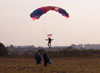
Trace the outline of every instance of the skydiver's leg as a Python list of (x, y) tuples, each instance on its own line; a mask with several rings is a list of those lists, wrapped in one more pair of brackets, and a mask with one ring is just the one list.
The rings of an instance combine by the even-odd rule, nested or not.
[(48, 48), (49, 46), (49, 41), (48, 43)]
[(48, 42), (48, 46), (50, 49), (51, 45), (50, 47), (50, 42)]
[(49, 41), (48, 43), (48, 48), (49, 46)]
[(49, 47), (50, 49), (50, 44)]
[(49, 47), (51, 47), (51, 43), (50, 41)]

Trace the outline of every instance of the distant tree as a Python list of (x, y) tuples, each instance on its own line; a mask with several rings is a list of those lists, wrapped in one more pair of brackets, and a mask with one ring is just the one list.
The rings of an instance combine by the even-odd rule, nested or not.
[(8, 52), (7, 48), (3, 45), (5, 44), (0, 43), (0, 56), (7, 56)]
[(38, 49), (37, 53), (43, 53), (44, 51), (44, 49)]

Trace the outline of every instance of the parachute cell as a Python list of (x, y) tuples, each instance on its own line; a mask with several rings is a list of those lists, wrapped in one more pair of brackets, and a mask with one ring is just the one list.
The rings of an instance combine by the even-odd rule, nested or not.
[(38, 19), (44, 14), (50, 10), (52, 10), (58, 12), (64, 16), (68, 18), (69, 16), (69, 14), (63, 9), (58, 7), (52, 6), (45, 6), (47, 7), (42, 7), (35, 10), (30, 14), (30, 16), (33, 20)]

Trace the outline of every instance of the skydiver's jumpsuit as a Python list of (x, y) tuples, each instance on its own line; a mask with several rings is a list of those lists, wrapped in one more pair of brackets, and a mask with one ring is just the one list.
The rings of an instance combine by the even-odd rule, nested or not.
[(49, 37), (48, 39), (48, 43), (49, 49), (51, 46), (51, 41), (54, 40)]

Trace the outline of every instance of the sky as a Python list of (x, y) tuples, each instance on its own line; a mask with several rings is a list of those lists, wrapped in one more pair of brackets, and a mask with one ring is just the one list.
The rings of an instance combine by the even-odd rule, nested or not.
[[(52, 46), (67, 46), (73, 44), (100, 44), (100, 0), (0, 0), (0, 42), (1, 42), (7, 46), (11, 45), (28, 45), (41, 46), (46, 47), (47, 45), (47, 41), (44, 40), (47, 38), (47, 34), (52, 34), (52, 38), (54, 39), (52, 43)], [(56, 12), (52, 11), (50, 11), (42, 16), (41, 16), (39, 20), (37, 20), (33, 21), (30, 17), (30, 13), (31, 13), (36, 9), (43, 6), (55, 6), (60, 7), (64, 9), (69, 13), (70, 17), (71, 18), (67, 19), (60, 14)]]

